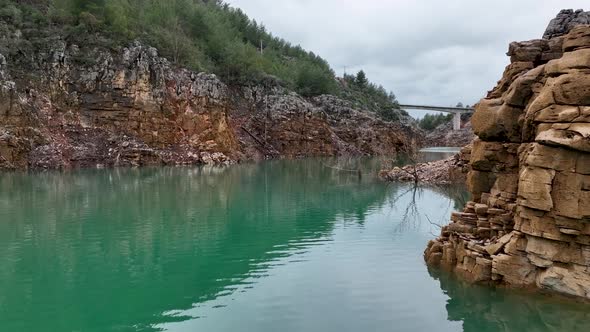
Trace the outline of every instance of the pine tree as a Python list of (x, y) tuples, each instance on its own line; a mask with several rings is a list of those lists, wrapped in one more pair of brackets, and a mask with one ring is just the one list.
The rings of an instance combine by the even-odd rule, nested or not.
[(368, 84), (368, 80), (364, 71), (362, 70), (360, 70), (357, 74), (355, 79), (355, 83), (360, 87), (366, 87)]

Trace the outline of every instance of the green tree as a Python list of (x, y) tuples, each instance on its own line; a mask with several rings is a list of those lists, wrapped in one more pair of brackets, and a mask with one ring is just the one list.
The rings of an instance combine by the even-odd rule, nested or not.
[(364, 71), (362, 70), (360, 70), (357, 74), (355, 79), (355, 83), (360, 87), (363, 88), (367, 86), (368, 84), (368, 80)]
[[(158, 49), (160, 54), (176, 64), (193, 70), (214, 72), (229, 84), (245, 84), (273, 82), (295, 90), (306, 96), (315, 96), (321, 94), (335, 94), (354, 103), (357, 107), (380, 114), (385, 118), (394, 118), (397, 113), (401, 114), (394, 96), (383, 87), (370, 83), (362, 69), (357, 75), (345, 75), (343, 84), (338, 84), (334, 73), (327, 61), (318, 56), (269, 33), (263, 24), (250, 19), (242, 10), (234, 8), (219, 0), (8, 0), (0, 0), (0, 26), (5, 23), (15, 26), (28, 25), (25, 30), (34, 35), (49, 33), (66, 37), (70, 43), (92, 48), (103, 47), (117, 49), (134, 40), (139, 40)], [(13, 45), (3, 45), (0, 37), (0, 49), (17, 50)], [(39, 25), (37, 29), (30, 27), (34, 24)]]
[(427, 114), (419, 121), (419, 125), (422, 129), (430, 131), (435, 129), (442, 124), (449, 123), (452, 119), (453, 115), (451, 114), (446, 115), (444, 114), (438, 113), (440, 114), (431, 115), (433, 114)]
[(332, 73), (326, 72), (316, 65), (312, 64), (304, 64), (299, 70), (296, 81), (296, 89), (298, 93), (304, 96), (313, 96), (333, 93), (335, 87), (335, 83)]

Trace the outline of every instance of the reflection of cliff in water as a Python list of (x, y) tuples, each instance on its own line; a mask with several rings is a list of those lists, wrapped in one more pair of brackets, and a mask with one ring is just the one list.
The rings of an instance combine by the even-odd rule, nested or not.
[(468, 332), (510, 332), (533, 331), (537, 332), (546, 331), (590, 331), (590, 312), (585, 304), (578, 304), (541, 295), (502, 289), (492, 289), (488, 287), (469, 284), (462, 282), (446, 272), (433, 269), (429, 269), (431, 276), (435, 279), (440, 281), (441, 288), (449, 297), (446, 307), (448, 314), (448, 320), (453, 321), (463, 322), (463, 331)]
[[(26, 324), (38, 312), (47, 312), (46, 303), (54, 302), (50, 315), (35, 322), (46, 325), (46, 330), (86, 330), (100, 326), (132, 326), (138, 322), (171, 320), (162, 313), (172, 309), (188, 309), (196, 303), (215, 298), (221, 292), (231, 291), (247, 278), (262, 275), (272, 261), (327, 240), (336, 218), (362, 221), (370, 209), (379, 207), (386, 199), (389, 189), (384, 185), (377, 185), (367, 178), (359, 178), (325, 166), (315, 161), (275, 161), (266, 163), (222, 168), (197, 168), (85, 171), (73, 173), (52, 173), (31, 175), (5, 174), (0, 179), (0, 255), (0, 313), (4, 320)], [(72, 317), (66, 306), (73, 307), (94, 315)], [(27, 330), (27, 326), (15, 325), (15, 330)]]
[(432, 186), (428, 186), (428, 189), (438, 193), (453, 200), (454, 204), (454, 210), (462, 210), (467, 202), (469, 201), (470, 195), (465, 185), (463, 184), (457, 184), (455, 185), (448, 185)]

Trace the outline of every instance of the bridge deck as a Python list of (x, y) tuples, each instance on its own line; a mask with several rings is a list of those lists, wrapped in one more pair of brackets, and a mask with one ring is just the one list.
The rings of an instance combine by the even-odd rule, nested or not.
[(434, 106), (412, 105), (403, 105), (399, 104), (400, 108), (405, 110), (410, 109), (418, 110), (437, 111), (449, 113), (469, 113), (474, 112), (474, 109), (470, 107), (462, 107), (464, 108), (456, 107), (448, 107)]
[(445, 107), (435, 106), (413, 105), (399, 105), (401, 109), (407, 110), (409, 109), (431, 111), (436, 111), (450, 113), (454, 114), (453, 119), (453, 130), (457, 130), (461, 129), (461, 114), (466, 113), (470, 113), (474, 112), (474, 109), (469, 107)]

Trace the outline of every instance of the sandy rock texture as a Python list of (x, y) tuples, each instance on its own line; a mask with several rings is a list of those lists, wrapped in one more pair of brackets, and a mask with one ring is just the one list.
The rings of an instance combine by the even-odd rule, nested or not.
[(537, 289), (590, 299), (590, 29), (587, 12), (563, 11), (550, 25), (543, 39), (511, 44), (508, 52), (511, 62), (498, 84), (477, 106), (472, 121), (474, 131), (478, 138), (474, 141), (469, 164), (468, 185), (473, 197), (464, 210), (453, 214), (451, 224), (443, 228), (439, 237), (430, 242), (425, 252), (427, 264), (449, 269), (470, 281)]

